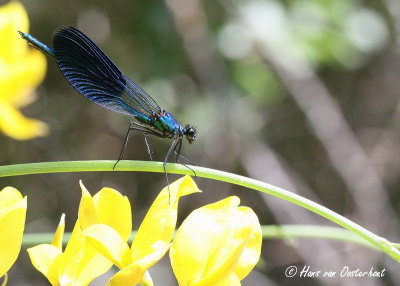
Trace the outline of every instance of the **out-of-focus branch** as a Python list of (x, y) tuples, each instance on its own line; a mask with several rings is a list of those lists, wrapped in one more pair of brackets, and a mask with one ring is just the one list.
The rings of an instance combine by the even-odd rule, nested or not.
[[(397, 107), (393, 113), (387, 128), (383, 130), (380, 137), (376, 141), (374, 146), (372, 147), (370, 157), (375, 160), (376, 165), (379, 165), (382, 175), (389, 173), (388, 177), (390, 177), (393, 169), (395, 173), (400, 169), (400, 154), (398, 151), (399, 140), (398, 133), (400, 126), (400, 100), (398, 100)], [(394, 71), (398, 72), (398, 65), (400, 61), (400, 2), (396, 0), (385, 0), (387, 12), (390, 16), (390, 19), (394, 28), (393, 34), (395, 41), (395, 47), (392, 51), (397, 60), (396, 62), (391, 61), (390, 64), (394, 66)], [(394, 91), (398, 93), (398, 89), (395, 89), (398, 85), (400, 74), (397, 73), (392, 80)], [(397, 172), (396, 174), (394, 179), (397, 180)], [(400, 97), (396, 98), (400, 99)]]
[[(216, 55), (212, 44), (209, 39), (206, 18), (201, 1), (171, 0), (166, 1), (178, 31), (184, 43), (185, 51), (197, 75), (204, 87), (209, 88), (216, 94), (223, 94), (232, 89), (231, 84), (228, 84), (227, 76), (219, 64), (220, 60)], [(272, 202), (266, 198), (264, 201), (273, 212), (277, 221), (281, 223), (285, 223), (289, 220), (294, 223), (304, 223), (305, 221), (311, 224), (316, 224), (321, 222), (316, 217), (303, 209), (297, 208), (287, 209), (282, 201), (276, 200)], [(315, 252), (323, 253), (329, 258), (323, 261), (329, 261), (330, 265), (345, 265), (341, 257), (330, 244), (324, 241), (320, 241), (312, 245), (307, 245), (296, 250), (308, 264), (317, 265), (322, 257), (315, 255)], [(295, 183), (291, 182), (290, 175), (287, 174), (285, 168), (280, 167), (275, 169), (275, 174), (281, 174), (277, 176), (283, 178), (287, 183), (286, 185), (293, 187), (291, 190), (295, 190)], [(265, 168), (261, 168), (264, 174), (257, 174), (253, 173), (254, 168), (250, 168), (248, 164), (244, 164), (249, 173), (262, 180), (268, 178)], [(262, 151), (270, 150), (262, 154), (268, 154), (267, 162), (275, 162), (273, 152), (270, 148), (263, 146)], [(221, 104), (221, 110), (230, 108)]]
[(215, 55), (214, 46), (208, 39), (208, 28), (205, 14), (202, 6), (202, 2), (194, 0), (190, 1), (180, 0), (166, 0), (167, 6), (169, 9), (173, 18), (178, 32), (183, 41), (184, 49), (188, 57), (192, 64), (192, 68), (196, 71), (196, 75), (200, 80), (201, 84), (207, 89), (218, 92), (226, 86), (227, 82), (226, 74), (223, 70), (223, 66), (219, 58)]
[[(344, 181), (353, 198), (355, 206), (355, 211), (353, 215), (362, 224), (378, 233), (385, 233), (393, 236), (398, 234), (398, 224), (390, 219), (396, 215), (391, 206), (385, 189), (369, 159), (365, 154), (358, 141), (345, 119), (338, 105), (323, 83), (317, 76), (310, 65), (305, 60), (296, 62), (297, 69), (291, 70), (279, 62), (279, 58), (270, 53), (265, 43), (261, 43), (260, 53), (266, 61), (275, 71), (287, 89), (304, 113), (311, 129), (324, 147), (333, 165)], [(371, 253), (368, 257), (357, 256), (358, 261), (362, 261), (366, 259), (372, 263), (374, 254)]]

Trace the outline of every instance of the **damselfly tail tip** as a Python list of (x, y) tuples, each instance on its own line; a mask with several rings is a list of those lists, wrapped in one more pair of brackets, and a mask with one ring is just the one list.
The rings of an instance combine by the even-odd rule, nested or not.
[(28, 34), (20, 31), (18, 29), (18, 32), (23, 39), (27, 40), (28, 36)]

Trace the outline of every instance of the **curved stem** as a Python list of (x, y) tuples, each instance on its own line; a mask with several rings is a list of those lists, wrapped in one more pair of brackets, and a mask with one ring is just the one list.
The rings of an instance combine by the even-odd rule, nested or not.
[[(396, 260), (400, 262), (400, 250), (384, 238), (374, 234), (361, 226), (329, 209), (303, 197), (272, 185), (256, 180), (242, 176), (221, 171), (200, 167), (190, 166), (196, 173), (197, 176), (226, 182), (263, 192), (283, 199), (307, 209), (326, 218), (331, 221), (347, 229), (363, 238)], [(0, 177), (22, 175), (61, 172), (105, 171), (113, 171), (113, 166), (116, 161), (64, 161), (60, 162), (51, 162), (33, 163), (4, 166), (0, 166)], [(155, 172), (163, 172), (163, 162), (133, 161), (120, 161), (114, 171), (132, 171)], [(182, 165), (176, 164), (167, 164), (167, 171), (171, 173), (192, 175), (192, 171)]]
[(5, 273), (4, 275), (4, 279), (1, 285), (2, 286), (6, 286), (8, 282), (8, 273)]
[[(304, 239), (325, 239), (343, 242), (347, 242), (370, 248), (378, 251), (378, 248), (357, 235), (345, 229), (338, 227), (314, 225), (291, 225), (262, 225), (262, 235), (263, 239), (282, 239), (291, 241), (294, 239), (306, 238)], [(50, 243), (54, 237), (54, 233), (26, 233), (24, 235), (22, 243), (25, 247), (37, 245), (43, 243)], [(65, 232), (63, 238), (63, 245), (67, 244), (71, 234), (70, 232)], [(131, 243), (137, 231), (133, 231), (128, 241)], [(396, 248), (400, 248), (400, 244), (394, 244)]]
[[(316, 225), (287, 225), (268, 225), (262, 226), (263, 239), (286, 239), (290, 240), (302, 238), (314, 239), (319, 238), (331, 240), (344, 242), (348, 242), (376, 250), (380, 250), (374, 245), (359, 236), (345, 229), (337, 227)], [(396, 248), (400, 249), (400, 244), (393, 244)]]

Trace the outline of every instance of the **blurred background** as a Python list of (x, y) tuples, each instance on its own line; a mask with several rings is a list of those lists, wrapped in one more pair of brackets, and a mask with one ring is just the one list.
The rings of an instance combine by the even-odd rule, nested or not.
[[(198, 140), (190, 146), (185, 142), (182, 153), (197, 165), (227, 171), (257, 179), (286, 189), (318, 202), (392, 241), (399, 241), (400, 179), (400, 134), (400, 2), (395, 0), (359, 1), (333, 0), (229, 0), (207, 1), (186, 0), (146, 1), (44, 1), (21, 1), (29, 16), (29, 32), (50, 46), (52, 32), (60, 25), (73, 25), (93, 39), (128, 77), (136, 82), (154, 98), (161, 107), (173, 113), (181, 124), (190, 123), (198, 128)], [(31, 101), (12, 105), (26, 117), (36, 119), (37, 135), (19, 136), (0, 128), (0, 165), (45, 161), (117, 159), (131, 118), (102, 108), (88, 101), (71, 87), (62, 76), (54, 60), (47, 58), (47, 68), (41, 63), (44, 81), (38, 80), (29, 92)], [(243, 281), (243, 285), (398, 285), (400, 274), (397, 263), (385, 255), (356, 245), (315, 239), (265, 240), (263, 244), (262, 263)], [(72, 230), (81, 194), (78, 182), (81, 178), (92, 194), (104, 186), (113, 187), (128, 196), (132, 203), (134, 222), (136, 229), (156, 194), (166, 184), (164, 174), (124, 172), (53, 174), (0, 178), (0, 188), (11, 184), (29, 197), (26, 232), (53, 232), (62, 213), (66, 212), (67, 230)], [(279, 199), (226, 184), (198, 178), (196, 182), (204, 193), (181, 199), (180, 221), (194, 209), (233, 194), (241, 198), (242, 204), (254, 208), (262, 224), (303, 224), (334, 225), (316, 215)], [(287, 278), (283, 272), (291, 265), (302, 267), (307, 264), (314, 270), (340, 272), (345, 265), (354, 270), (387, 269), (384, 278)], [(9, 285), (48, 285), (47, 281), (30, 264), (26, 251), (22, 249), (19, 259), (10, 272)], [(148, 160), (142, 134), (133, 134), (125, 153), (125, 159)], [(176, 285), (166, 260), (150, 270), (156, 285)], [(155, 160), (162, 161), (169, 146), (168, 141), (150, 138)], [(100, 279), (91, 285), (104, 285), (104, 280)], [(12, 44), (1, 38), (1, 46)], [(22, 75), (20, 81), (28, 80), (30, 76)], [(15, 45), (26, 44), (15, 40)], [(170, 174), (170, 180), (179, 177)]]

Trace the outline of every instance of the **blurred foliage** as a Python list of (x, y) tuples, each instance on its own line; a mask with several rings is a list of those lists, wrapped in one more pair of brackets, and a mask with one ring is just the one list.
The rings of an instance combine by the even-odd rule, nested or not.
[[(400, 56), (398, 42), (399, 13), (395, 11), (395, 1), (295, 0), (252, 0), (188, 1), (180, 0), (154, 1), (21, 1), (28, 11), (30, 22), (30, 33), (51, 47), (51, 34), (60, 25), (72, 25), (82, 30), (96, 42), (127, 76), (139, 84), (164, 108), (172, 112), (181, 124), (190, 123), (198, 127), (199, 138), (193, 145), (184, 144), (183, 154), (196, 164), (259, 178), (277, 185), (315, 196), (326, 206), (361, 221), (357, 215), (356, 206), (345, 180), (327, 154), (325, 145), (311, 129), (306, 117), (307, 113), (294, 99), (293, 92), (276, 69), (277, 64), (301, 79), (313, 74), (318, 81), (326, 87), (362, 148), (383, 184), (394, 210), (399, 215), (400, 196), (398, 190), (400, 182), (399, 125)], [(44, 82), (37, 90), (39, 100), (23, 109), (24, 114), (47, 123), (51, 130), (47, 137), (22, 142), (0, 135), (0, 159), (2, 165), (43, 161), (96, 159), (117, 159), (130, 118), (101, 108), (83, 98), (65, 80), (52, 59), (48, 59), (48, 72)], [(29, 197), (27, 231), (53, 231), (61, 212), (72, 218), (66, 225), (70, 229), (80, 196), (78, 182), (80, 178), (92, 191), (107, 186), (123, 191), (131, 198), (136, 213), (143, 214), (156, 192), (166, 182), (163, 174), (109, 172), (105, 173), (59, 174), (3, 178), (0, 186), (13, 185)], [(196, 207), (233, 193), (241, 197), (242, 202), (255, 210), (263, 224), (293, 222), (293, 217), (306, 222), (306, 218), (296, 216), (280, 218), (274, 215), (276, 211), (265, 204), (271, 198), (262, 198), (257, 194), (243, 194), (238, 188), (197, 178), (202, 194), (181, 203), (181, 219)], [(294, 249), (283, 242), (269, 241), (264, 246), (263, 253), (267, 266), (255, 280), (244, 280), (244, 285), (265, 285), (266, 276), (281, 285), (295, 285), (299, 280), (284, 280), (284, 266), (304, 262), (296, 245)], [(23, 269), (24, 276), (11, 275), (20, 285), (26, 281), (31, 285), (43, 285), (43, 281), (31, 269), (23, 250), (18, 273)], [(136, 133), (131, 138), (125, 155), (126, 159), (148, 160), (142, 136)], [(152, 139), (155, 160), (162, 160), (169, 144), (164, 140)], [(323, 280), (301, 280), (304, 285), (323, 285)], [(381, 283), (394, 286), (396, 279), (389, 275)], [(335, 245), (342, 255), (351, 255), (345, 247)], [(176, 285), (164, 276), (162, 285)], [(293, 207), (288, 205), (284, 208), (291, 212)], [(328, 262), (321, 258), (321, 266)]]

